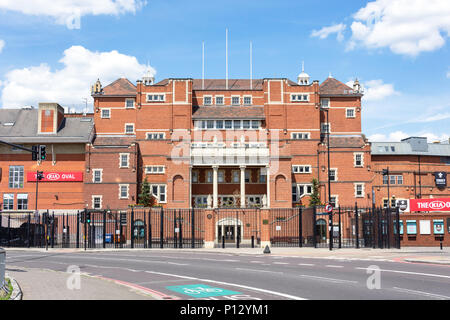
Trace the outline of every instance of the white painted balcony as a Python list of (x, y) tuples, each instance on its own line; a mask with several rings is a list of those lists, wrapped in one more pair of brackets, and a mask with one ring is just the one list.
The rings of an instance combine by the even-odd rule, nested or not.
[(225, 146), (225, 143), (212, 143), (201, 142), (199, 143), (191, 143), (191, 165), (203, 165), (207, 166), (214, 165), (258, 165), (265, 166), (269, 164), (269, 149), (266, 144), (257, 142), (253, 143), (234, 143), (229, 146)]

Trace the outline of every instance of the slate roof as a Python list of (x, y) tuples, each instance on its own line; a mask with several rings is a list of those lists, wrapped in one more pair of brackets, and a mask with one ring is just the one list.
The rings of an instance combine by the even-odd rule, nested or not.
[(412, 145), (407, 142), (371, 142), (371, 154), (374, 155), (414, 155), (437, 156), (441, 156), (450, 157), (450, 144), (436, 143), (428, 143), (428, 151), (413, 151)]
[(110, 84), (104, 87), (103, 86), (102, 94), (92, 95), (95, 96), (136, 96), (137, 88), (134, 84), (127, 79), (125, 78), (121, 78), (116, 80)]
[(128, 146), (135, 142), (135, 137), (114, 137), (96, 136), (94, 141), (93, 144), (95, 147), (102, 146)]
[(354, 93), (353, 88), (352, 88), (341, 82), (335, 79), (330, 77), (331, 78), (328, 78), (320, 85), (319, 90), (321, 96), (362, 96), (362, 94), (358, 93)]
[[(65, 118), (61, 124), (57, 134), (38, 134), (38, 109), (0, 109), (0, 140), (12, 143), (87, 143), (93, 140), (94, 132), (94, 122), (92, 117), (71, 117)], [(5, 125), (5, 123), (15, 123), (11, 126)]]
[(265, 119), (264, 108), (263, 106), (225, 106), (227, 107), (221, 106), (220, 107), (214, 106), (200, 107), (196, 106), (198, 107), (193, 107), (193, 119), (251, 119), (255, 120), (260, 119)]

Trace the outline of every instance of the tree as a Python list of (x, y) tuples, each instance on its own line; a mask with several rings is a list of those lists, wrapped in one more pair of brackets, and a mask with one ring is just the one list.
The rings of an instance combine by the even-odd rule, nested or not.
[(319, 205), (321, 204), (319, 190), (319, 185), (317, 179), (313, 179), (312, 182), (312, 193), (310, 198), (309, 205), (310, 207)]
[(150, 185), (148, 182), (147, 177), (146, 177), (142, 184), (141, 192), (138, 197), (139, 197), (138, 204), (146, 207), (153, 206), (153, 201), (154, 203), (153, 197), (150, 192)]

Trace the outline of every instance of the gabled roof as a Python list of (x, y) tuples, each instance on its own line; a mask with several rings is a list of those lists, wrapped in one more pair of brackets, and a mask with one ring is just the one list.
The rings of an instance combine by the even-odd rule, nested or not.
[(208, 106), (206, 107), (193, 107), (193, 119), (251, 119), (256, 120), (265, 118), (264, 111), (264, 107), (260, 106), (242, 106), (238, 107), (230, 106), (232, 107), (227, 106), (227, 107)]
[(341, 82), (331, 77), (329, 77), (320, 85), (319, 90), (321, 96), (362, 96), (362, 94), (360, 93), (356, 93), (352, 88)]
[(110, 84), (104, 87), (101, 95), (95, 95), (98, 96), (106, 96), (104, 95), (113, 96), (136, 96), (137, 88), (134, 84), (127, 79), (125, 78), (121, 78), (116, 80)]

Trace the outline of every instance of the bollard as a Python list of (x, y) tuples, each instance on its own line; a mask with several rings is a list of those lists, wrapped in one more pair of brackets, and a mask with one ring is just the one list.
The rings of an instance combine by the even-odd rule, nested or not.
[(440, 245), (440, 249), (443, 250), (443, 245), (442, 240), (441, 238)]
[(255, 248), (254, 243), (254, 237), (252, 234), (251, 241), (251, 247), (254, 248)]

